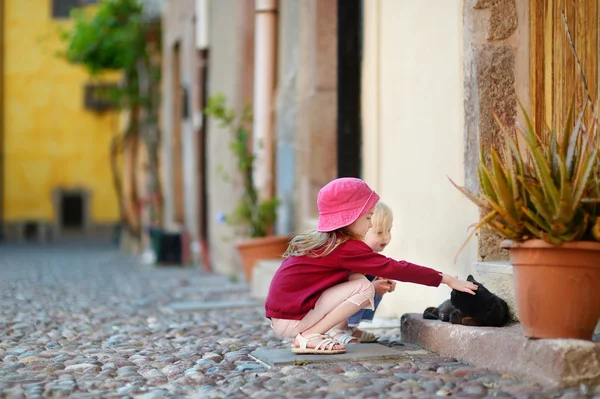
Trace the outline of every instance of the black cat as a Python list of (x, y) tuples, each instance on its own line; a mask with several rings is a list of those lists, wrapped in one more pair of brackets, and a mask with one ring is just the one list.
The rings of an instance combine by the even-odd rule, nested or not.
[(461, 324), (471, 326), (483, 326), (500, 327), (506, 325), (510, 320), (508, 306), (504, 300), (488, 290), (480, 283), (475, 280), (471, 274), (466, 280), (477, 285), (476, 295), (462, 292), (456, 290), (452, 290), (450, 298), (437, 307), (430, 307), (425, 310), (423, 314), (424, 319), (440, 320), (454, 324)]

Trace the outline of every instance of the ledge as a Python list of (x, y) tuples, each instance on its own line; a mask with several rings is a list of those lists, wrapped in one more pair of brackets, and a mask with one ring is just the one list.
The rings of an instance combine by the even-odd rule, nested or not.
[(528, 339), (523, 336), (520, 324), (514, 324), (505, 328), (473, 327), (452, 324), (434, 320), (424, 320), (420, 314), (404, 314), (401, 320), (402, 342), (415, 344), (444, 356), (448, 356), (496, 372), (509, 374), (515, 377), (554, 387), (566, 387), (577, 386), (581, 384), (600, 385), (600, 344), (598, 335), (595, 336), (596, 341), (591, 341), (568, 339)]

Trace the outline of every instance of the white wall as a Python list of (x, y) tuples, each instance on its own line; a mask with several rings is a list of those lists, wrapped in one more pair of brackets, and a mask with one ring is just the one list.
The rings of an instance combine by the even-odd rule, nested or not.
[[(393, 238), (385, 255), (424, 265), (464, 278), (476, 256), (476, 239), (472, 240), (454, 265), (453, 260), (467, 233), (467, 227), (478, 220), (478, 210), (450, 184), (446, 175), (462, 185), (464, 173), (463, 141), (462, 0), (370, 0), (365, 3), (365, 58), (363, 82), (363, 111), (363, 177), (378, 191), (383, 201), (389, 204), (395, 213)], [(444, 285), (440, 289), (411, 284), (399, 284), (395, 292), (384, 297), (376, 316), (396, 317), (408, 312), (422, 312), (425, 307), (436, 305), (448, 298), (450, 289)]]

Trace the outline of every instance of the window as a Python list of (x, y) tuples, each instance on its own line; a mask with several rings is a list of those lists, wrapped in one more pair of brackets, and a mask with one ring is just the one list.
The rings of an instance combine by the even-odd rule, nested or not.
[(90, 110), (100, 112), (115, 109), (117, 105), (114, 93), (117, 89), (117, 85), (113, 83), (87, 83), (84, 87), (84, 108)]
[(74, 8), (96, 3), (99, 1), (97, 0), (52, 0), (52, 17), (55, 19), (60, 19), (69, 18), (71, 10)]

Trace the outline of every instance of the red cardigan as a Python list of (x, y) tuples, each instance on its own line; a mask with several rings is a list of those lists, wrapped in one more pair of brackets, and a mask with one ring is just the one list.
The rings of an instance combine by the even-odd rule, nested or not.
[(404, 261), (397, 261), (375, 252), (363, 241), (352, 239), (339, 246), (327, 256), (321, 257), (296, 256), (285, 259), (275, 274), (270, 286), (265, 304), (266, 318), (300, 320), (312, 309), (323, 292), (328, 288), (347, 281), (350, 274), (354, 272), (374, 275), (399, 281), (416, 283), (431, 286), (439, 286), (442, 279), (441, 273), (433, 269), (421, 266)]

